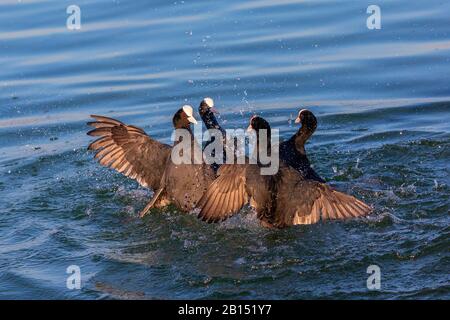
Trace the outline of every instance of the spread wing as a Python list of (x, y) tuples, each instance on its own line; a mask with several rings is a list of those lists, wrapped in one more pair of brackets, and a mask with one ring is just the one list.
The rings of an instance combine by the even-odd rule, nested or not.
[(246, 179), (246, 165), (222, 165), (218, 172), (218, 176), (210, 186), (198, 203), (198, 207), (202, 209), (197, 217), (209, 223), (222, 221), (236, 213), (246, 204), (248, 203), (248, 195), (245, 187)]
[(260, 168), (255, 164), (246, 164), (240, 165), (236, 164), (230, 165), (223, 164), (218, 171), (218, 176), (203, 195), (198, 204), (201, 210), (198, 216), (201, 219), (209, 223), (222, 221), (228, 218), (237, 212), (252, 199), (251, 205), (254, 206), (260, 219), (265, 220), (270, 213), (270, 206), (272, 202), (270, 184), (270, 177), (259, 175)]
[(304, 180), (295, 173), (289, 173), (281, 179), (278, 192), (277, 211), (275, 215), (275, 225), (280, 226), (303, 224), (313, 224), (321, 220), (333, 220), (337, 219), (341, 220), (349, 218), (364, 216), (370, 213), (372, 208), (363, 202), (354, 197), (335, 190), (323, 183), (311, 180)]
[(91, 143), (87, 148), (96, 152), (95, 157), (101, 165), (112, 168), (128, 177), (136, 180), (142, 186), (151, 188), (155, 190), (159, 188), (161, 178), (164, 171), (167, 159), (170, 154), (171, 148), (169, 145), (163, 144), (151, 138), (140, 128), (131, 125), (127, 125), (117, 120), (103, 116), (91, 115), (96, 121), (87, 124), (95, 128), (87, 133), (89, 136), (98, 136), (99, 138)]

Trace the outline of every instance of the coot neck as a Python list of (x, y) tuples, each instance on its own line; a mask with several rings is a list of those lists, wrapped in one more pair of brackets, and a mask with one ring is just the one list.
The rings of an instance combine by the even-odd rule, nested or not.
[(304, 147), (306, 142), (312, 135), (314, 131), (310, 129), (308, 129), (306, 125), (302, 124), (302, 127), (295, 133), (291, 139), (294, 142), (296, 150), (300, 153), (304, 155), (306, 155), (305, 147)]
[(263, 144), (260, 140), (260, 131), (258, 130), (256, 130), (256, 147), (253, 152), (253, 157), (257, 159), (258, 164), (260, 164), (259, 153), (260, 148), (266, 147), (266, 153), (270, 158), (271, 152), (271, 132), (270, 128), (266, 130), (267, 134), (267, 138), (266, 140), (267, 142), (267, 146), (264, 146), (264, 142)]
[(218, 129), (222, 131), (224, 131), (223, 130), (219, 124), (213, 112), (212, 112), (208, 109), (205, 113), (201, 114), (201, 117), (207, 129)]

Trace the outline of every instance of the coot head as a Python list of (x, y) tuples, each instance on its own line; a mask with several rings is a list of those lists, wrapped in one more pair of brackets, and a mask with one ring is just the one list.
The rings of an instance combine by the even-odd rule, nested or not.
[(189, 105), (184, 105), (183, 107), (178, 110), (175, 114), (173, 118), (173, 126), (177, 129), (181, 128), (185, 128), (185, 129), (189, 128), (191, 123), (196, 124), (198, 124), (196, 120), (193, 116), (193, 108)]
[(214, 101), (212, 98), (206, 97), (201, 102), (199, 108), (199, 113), (202, 118), (207, 115), (211, 113), (218, 113), (218, 112), (214, 107)]
[(309, 131), (313, 132), (316, 130), (317, 126), (317, 120), (313, 113), (309, 110), (305, 109), (301, 109), (303, 110), (300, 110), (296, 119), (295, 118), (295, 123), (301, 123), (302, 127), (303, 128), (307, 129)]
[(269, 124), (266, 120), (259, 116), (258, 116), (255, 115), (250, 118), (250, 123), (247, 129), (248, 131), (253, 130), (254, 130), (257, 132), (262, 129), (266, 129), (270, 134), (270, 129), (271, 129)]

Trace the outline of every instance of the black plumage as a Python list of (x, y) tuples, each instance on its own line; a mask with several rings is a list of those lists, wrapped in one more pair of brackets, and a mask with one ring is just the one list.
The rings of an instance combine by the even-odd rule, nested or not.
[[(221, 134), (222, 144), (223, 148), (222, 149), (223, 158), (222, 156), (222, 163), (225, 163), (226, 159), (226, 132), (219, 123), (215, 115), (218, 113), (215, 108), (213, 99), (209, 98), (204, 98), (200, 104), (199, 109), (199, 113), (201, 118), (205, 125), (207, 130), (219, 130)], [(204, 150), (211, 144), (215, 142), (216, 136), (211, 136), (206, 142), (204, 146)], [(221, 163), (215, 162), (211, 164), (215, 173), (218, 169), (220, 167)], [(211, 150), (211, 154), (205, 154), (213, 159), (215, 156), (215, 150)]]
[(280, 159), (287, 165), (295, 169), (306, 179), (314, 180), (320, 182), (326, 182), (314, 170), (311, 165), (306, 153), (305, 146), (306, 141), (310, 138), (317, 128), (317, 119), (311, 111), (304, 109), (299, 111), (298, 116), (295, 121), (295, 123), (301, 123), (301, 126), (297, 132), (288, 140), (281, 142), (279, 149)]

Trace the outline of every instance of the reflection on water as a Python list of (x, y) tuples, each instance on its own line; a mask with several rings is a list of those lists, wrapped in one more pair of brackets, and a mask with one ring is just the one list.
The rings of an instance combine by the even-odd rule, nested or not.
[[(172, 1), (146, 1), (80, 0), (82, 29), (70, 32), (66, 27), (68, 1), (36, 0), (5, 0), (0, 2), (0, 179), (0, 298), (118, 298), (129, 299), (174, 298), (449, 298), (449, 254), (449, 213), (450, 97), (450, 27), (448, 23), (449, 4), (443, 1), (378, 1), (382, 15), (382, 30), (368, 30), (366, 24), (368, 1)], [(89, 114), (104, 114), (143, 127), (152, 137), (170, 143), (172, 114), (185, 102), (196, 106), (205, 95), (213, 97), (221, 114), (220, 121), (227, 128), (243, 128), (253, 112), (264, 115), (285, 139), (297, 129), (291, 121), (301, 107), (309, 107), (319, 118), (319, 127), (307, 148), (316, 170), (337, 188), (359, 196), (377, 208), (377, 214), (365, 220), (297, 227), (280, 231), (261, 229), (252, 212), (245, 212), (219, 225), (206, 225), (189, 215), (180, 215), (172, 207), (141, 220), (136, 216), (152, 194), (119, 175), (98, 166), (85, 149), (89, 140), (85, 133)], [(65, 289), (66, 269), (73, 263), (81, 267), (84, 287), (79, 292)], [(369, 292), (365, 286), (367, 266), (380, 265), (383, 279), (381, 292)]]

